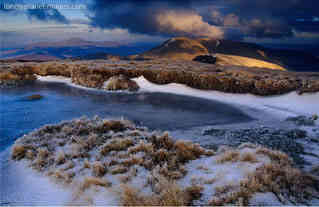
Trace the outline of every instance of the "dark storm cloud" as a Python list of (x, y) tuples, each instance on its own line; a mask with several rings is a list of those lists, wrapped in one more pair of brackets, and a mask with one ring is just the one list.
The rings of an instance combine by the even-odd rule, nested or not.
[(200, 15), (196, 13), (193, 7), (195, 1), (187, 0), (166, 1), (160, 0), (125, 0), (117, 1), (113, 0), (105, 1), (94, 0), (92, 4), (88, 6), (90, 13), (88, 14), (93, 26), (103, 28), (124, 28), (134, 33), (141, 33), (155, 35), (182, 35), (199, 36), (222, 37), (223, 33), (221, 29), (204, 21)]
[[(198, 36), (213, 36), (219, 37), (223, 36), (227, 38), (235, 36), (238, 38), (242, 37), (273, 38), (277, 38), (290, 37), (294, 35), (294, 31), (306, 32), (319, 32), (319, 23), (311, 20), (319, 15), (319, 0), (226, 0), (174, 0), (102, 0), (94, 0), (88, 7), (89, 13), (89, 18), (93, 26), (103, 28), (123, 28), (127, 29), (131, 32), (138, 33), (168, 35), (181, 35), (179, 34)], [(310, 21), (300, 22), (296, 21), (303, 18)]]
[[(259, 37), (266, 37), (275, 38), (288, 37), (293, 35), (293, 30), (313, 32), (319, 32), (319, 26), (318, 22), (311, 21), (314, 17), (319, 16), (319, 0), (245, 0), (228, 0), (226, 4), (224, 0), (216, 3), (226, 5), (226, 9), (220, 11), (222, 16), (233, 14), (237, 16), (239, 20), (238, 20), (245, 31), (254, 36)], [(306, 19), (309, 21), (299, 22), (297, 19)]]
[(30, 19), (36, 19), (42, 21), (47, 21), (45, 22), (52, 21), (65, 24), (69, 23), (68, 22), (68, 21), (57, 9), (51, 8), (42, 8), (40, 9), (29, 9), (27, 10), (27, 14)]

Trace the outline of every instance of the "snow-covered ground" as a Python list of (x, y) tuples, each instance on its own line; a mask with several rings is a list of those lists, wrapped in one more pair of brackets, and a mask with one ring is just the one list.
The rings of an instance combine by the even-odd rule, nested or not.
[(227, 93), (216, 91), (202, 90), (196, 89), (180, 84), (173, 83), (165, 85), (158, 85), (150, 82), (143, 77), (138, 78), (134, 79), (138, 84), (142, 91), (155, 92), (172, 93), (182, 95), (192, 96), (200, 98), (215, 100), (231, 104), (240, 105), (258, 109), (272, 114), (278, 116), (282, 116), (286, 117), (294, 115), (311, 115), (319, 113), (319, 104), (317, 104), (319, 99), (319, 93), (299, 95), (295, 92), (293, 92), (283, 95), (273, 96), (269, 96), (265, 97), (248, 94), (237, 94)]
[[(234, 105), (246, 107), (253, 109), (257, 109), (266, 113), (270, 113), (272, 115), (285, 118), (290, 116), (305, 115), (311, 116), (311, 115), (319, 113), (319, 106), (318, 102), (319, 98), (319, 93), (307, 94), (299, 95), (295, 92), (291, 92), (287, 94), (281, 95), (263, 97), (250, 94), (235, 94), (209, 90), (202, 90), (196, 89), (180, 84), (173, 83), (164, 85), (153, 84), (142, 76), (134, 79), (140, 87), (140, 92), (159, 92), (190, 96), (218, 101)], [(77, 84), (72, 83), (71, 78), (69, 78), (58, 76), (37, 76), (39, 81), (64, 83), (74, 87), (91, 90), (98, 90), (77, 85)]]

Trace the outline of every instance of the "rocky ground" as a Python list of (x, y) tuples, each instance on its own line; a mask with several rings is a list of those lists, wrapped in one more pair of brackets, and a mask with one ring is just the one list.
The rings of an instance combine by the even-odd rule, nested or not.
[[(160, 59), (161, 60), (139, 61), (118, 61), (114, 62), (106, 60), (82, 61), (62, 61), (39, 63), (2, 63), (0, 69), (0, 85), (3, 86), (21, 84), (34, 80), (36, 75), (47, 76), (51, 75), (69, 77), (71, 78), (73, 83), (83, 86), (93, 88), (102, 88), (111, 77), (120, 75), (124, 76), (128, 79), (144, 76), (149, 81), (153, 83), (160, 84), (177, 83), (184, 84), (193, 88), (208, 90), (214, 90), (232, 93), (248, 93), (265, 96), (268, 95), (282, 94), (294, 91), (301, 93), (319, 92), (319, 73), (299, 73), (259, 68), (253, 68), (234, 66), (220, 66), (192, 61), (179, 61)], [(126, 80), (123, 84), (127, 84)]]
[[(106, 203), (113, 201), (112, 205), (147, 206), (155, 205), (166, 206), (205, 205), (288, 205), (312, 204), (319, 197), (318, 190), (319, 183), (318, 171), (306, 172), (293, 167), (293, 162), (285, 153), (260, 146), (255, 144), (243, 143), (235, 147), (220, 147), (215, 150), (209, 150), (190, 142), (172, 139), (168, 133), (152, 132), (143, 127), (138, 127), (126, 120), (104, 120), (97, 117), (91, 120), (84, 118), (53, 125), (45, 126), (18, 139), (12, 148), (12, 159), (18, 161), (24, 160), (29, 166), (74, 191), (74, 196), (69, 203), (80, 202), (87, 204), (94, 204), (97, 196), (109, 191), (109, 194), (103, 194)], [(296, 131), (282, 136), (290, 136), (294, 139), (304, 136), (301, 132)], [(221, 135), (225, 132), (209, 130), (204, 133)], [(275, 131), (264, 132), (259, 131), (257, 135), (274, 133)], [(254, 140), (244, 138), (240, 140), (244, 142)]]

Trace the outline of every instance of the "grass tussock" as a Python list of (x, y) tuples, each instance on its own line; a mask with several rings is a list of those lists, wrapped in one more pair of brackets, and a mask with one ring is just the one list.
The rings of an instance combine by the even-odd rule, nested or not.
[(17, 160), (23, 159), (25, 157), (27, 150), (27, 148), (23, 145), (14, 145), (12, 149), (12, 151), (11, 155), (12, 159)]
[(256, 155), (251, 152), (246, 152), (242, 154), (240, 158), (240, 161), (245, 162), (253, 163), (257, 163), (258, 161), (256, 157)]
[(101, 177), (104, 176), (107, 171), (105, 167), (101, 162), (97, 161), (93, 163), (92, 168), (92, 174), (97, 177)]
[(112, 185), (112, 183), (106, 180), (101, 178), (91, 177), (86, 177), (82, 183), (80, 187), (81, 192), (83, 192), (93, 186), (107, 187), (111, 187)]
[(90, 162), (86, 159), (85, 159), (83, 164), (83, 168), (85, 168), (90, 169), (91, 167), (91, 166)]
[(115, 175), (116, 174), (123, 174), (127, 172), (128, 172), (128, 168), (127, 168), (123, 166), (117, 166), (111, 170), (111, 174)]
[(247, 178), (240, 183), (239, 190), (230, 194), (223, 196), (215, 197), (210, 201), (209, 205), (215, 205), (213, 206), (223, 205), (233, 205), (231, 204), (249, 205), (249, 200), (255, 193), (260, 192), (271, 192), (275, 193), (280, 200), (284, 203), (291, 198), (295, 198), (299, 202), (303, 203), (305, 201), (318, 196), (319, 180), (316, 178), (300, 171), (300, 170), (293, 168), (289, 165), (285, 166), (277, 163), (273, 163), (269, 164), (266, 164), (260, 167), (254, 172), (250, 174)]
[(267, 156), (274, 162), (278, 163), (282, 165), (291, 165), (292, 163), (292, 161), (287, 154), (284, 153), (279, 151), (272, 150), (265, 148), (260, 148), (255, 152), (258, 154), (266, 155)]
[(125, 160), (121, 162), (122, 165), (126, 167), (131, 167), (135, 165), (143, 165), (143, 163), (144, 159), (139, 157), (132, 157), (130, 158)]
[(197, 144), (194, 144), (190, 142), (188, 142), (181, 140), (179, 140), (175, 142), (176, 153), (179, 161), (184, 162), (191, 160), (194, 160), (198, 158), (202, 155), (206, 155), (206, 151), (201, 147)]
[[(48, 159), (50, 154), (48, 150), (49, 149), (44, 148), (40, 148), (37, 150), (37, 154), (36, 158), (32, 164), (35, 169), (40, 171), (44, 169), (48, 163)], [(54, 160), (53, 161), (54, 163)]]
[(27, 150), (26, 154), (25, 155), (26, 158), (30, 160), (34, 160), (36, 155), (33, 151), (34, 150)]
[(140, 143), (136, 145), (129, 148), (128, 151), (129, 154), (135, 154), (139, 152), (152, 153), (154, 151), (154, 147), (153, 147), (152, 143), (145, 143), (144, 141), (140, 141)]
[(201, 197), (201, 193), (204, 187), (198, 186), (191, 186), (184, 189), (181, 189), (176, 183), (162, 178), (158, 184), (159, 187), (158, 192), (150, 195), (144, 195), (138, 190), (127, 185), (122, 185), (121, 200), (123, 205), (126, 206), (182, 206), (191, 205), (193, 200), (199, 199)]
[(217, 163), (221, 164), (227, 162), (236, 162), (240, 160), (240, 152), (235, 150), (227, 150), (229, 151), (225, 151), (222, 155), (220, 155), (216, 161)]
[(60, 165), (65, 163), (66, 161), (66, 156), (64, 152), (59, 152), (57, 156), (55, 161), (57, 165)]
[(112, 140), (108, 143), (103, 146), (101, 150), (101, 154), (105, 156), (106, 155), (110, 152), (113, 151), (120, 151), (125, 150), (134, 144), (133, 140), (129, 138), (126, 138), (122, 139), (114, 139)]

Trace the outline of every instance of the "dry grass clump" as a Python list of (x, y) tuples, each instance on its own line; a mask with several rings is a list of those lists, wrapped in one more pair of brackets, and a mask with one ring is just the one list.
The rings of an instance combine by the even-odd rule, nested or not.
[(152, 143), (145, 143), (144, 141), (140, 141), (140, 143), (134, 146), (129, 148), (128, 151), (129, 154), (134, 154), (139, 152), (152, 153), (154, 150)]
[(150, 140), (153, 145), (155, 149), (162, 149), (171, 150), (174, 146), (174, 142), (172, 138), (170, 137), (168, 132), (164, 132), (161, 136), (152, 135)]
[(279, 151), (272, 150), (265, 148), (259, 148), (258, 150), (257, 148), (256, 154), (262, 154), (267, 156), (273, 161), (277, 163), (279, 163), (283, 165), (291, 165), (292, 163), (292, 161), (287, 154), (284, 153)]
[(55, 179), (63, 181), (67, 183), (71, 183), (72, 182), (72, 178), (76, 175), (75, 174), (74, 172), (63, 172), (63, 171), (59, 169), (51, 173), (49, 173), (49, 175), (55, 178)]
[(239, 161), (240, 157), (240, 152), (236, 150), (229, 150), (225, 152), (221, 155), (220, 155), (216, 161), (217, 163), (221, 164), (227, 162), (235, 162)]
[(127, 168), (123, 166), (117, 166), (111, 170), (111, 174), (115, 175), (116, 174), (123, 174), (127, 172), (128, 172), (128, 168)]
[(236, 186), (232, 184), (228, 184), (221, 186), (217, 186), (215, 189), (215, 194), (213, 195), (218, 197), (224, 194), (226, 194), (232, 191), (234, 191), (235, 188), (236, 190)]
[(132, 157), (130, 158), (125, 160), (121, 162), (122, 165), (126, 167), (130, 167), (136, 165), (142, 165), (144, 160), (143, 158), (137, 157)]
[(293, 168), (289, 165), (285, 166), (277, 163), (269, 163), (271, 164), (266, 164), (260, 167), (254, 172), (250, 174), (247, 178), (240, 183), (239, 190), (230, 194), (223, 196), (219, 197), (215, 197), (208, 205), (225, 205), (234, 204), (249, 205), (249, 201), (253, 194), (257, 192), (271, 192), (275, 193), (280, 200), (284, 203), (288, 200), (292, 198), (297, 199), (297, 201), (302, 203), (303, 201), (311, 199), (314, 196), (318, 198), (319, 180), (314, 177), (300, 171), (300, 170)]
[(160, 149), (152, 153), (153, 161), (155, 163), (167, 162), (170, 158), (170, 154), (167, 150), (163, 149)]
[(134, 144), (133, 140), (131, 138), (127, 138), (121, 139), (122, 138), (117, 138), (112, 140), (108, 143), (103, 146), (101, 150), (101, 154), (105, 156), (106, 155), (110, 152), (113, 151), (121, 151), (126, 149)]
[(246, 152), (242, 154), (240, 158), (240, 161), (245, 162), (253, 163), (257, 163), (258, 161), (256, 157), (256, 155), (251, 152)]
[[(39, 148), (37, 151), (37, 156), (35, 160), (32, 165), (33, 165), (34, 168), (40, 171), (44, 169), (44, 167), (48, 164), (49, 154), (50, 154), (48, 150), (49, 149), (43, 148)], [(53, 161), (54, 163), (54, 160)]]
[(12, 159), (17, 160), (23, 159), (25, 157), (27, 150), (26, 146), (22, 145), (14, 145), (12, 149), (12, 151), (11, 155)]
[(65, 163), (66, 161), (66, 157), (65, 153), (61, 151), (62, 152), (59, 152), (57, 156), (55, 161), (57, 165), (60, 165)]
[(27, 151), (25, 155), (26, 158), (30, 160), (33, 160), (35, 157), (36, 156), (34, 152), (32, 151), (34, 150), (27, 150)]
[(133, 124), (131, 122), (124, 120), (119, 121), (117, 120), (104, 120), (102, 124), (101, 125), (96, 127), (96, 129), (100, 132), (104, 133), (111, 130), (115, 132), (123, 131), (124, 130), (130, 128)]
[(121, 200), (123, 205), (126, 206), (182, 206), (191, 205), (192, 201), (200, 198), (203, 187), (199, 186), (190, 186), (183, 190), (174, 182), (161, 178), (158, 184), (158, 192), (150, 195), (145, 195), (141, 194), (139, 190), (126, 185), (122, 185)]
[(204, 191), (204, 187), (199, 185), (192, 185), (192, 186), (185, 188), (184, 192), (192, 199), (190, 200), (195, 200), (200, 199), (200, 198), (202, 194), (203, 189)]
[(84, 154), (85, 151), (87, 151), (83, 148), (85, 148), (85, 146), (77, 143), (73, 143), (72, 145), (71, 143), (71, 154), (70, 154), (72, 158), (78, 158), (85, 157)]
[(107, 86), (105, 88), (108, 90), (123, 90), (136, 91), (140, 88), (139, 87), (135, 81), (131, 80), (128, 78), (122, 75), (118, 76), (111, 77), (108, 81)]
[(92, 172), (94, 176), (101, 177), (105, 175), (106, 171), (107, 171), (105, 167), (101, 162), (97, 161), (93, 163), (92, 168)]
[(319, 188), (319, 180), (312, 176), (306, 173), (302, 172), (298, 169), (293, 168), (290, 166), (284, 166), (280, 164), (267, 164), (257, 169), (254, 173), (249, 176), (247, 180), (242, 183), (242, 186), (246, 186), (250, 189), (256, 191), (261, 191), (261, 190), (274, 192), (278, 195), (279, 194), (288, 194), (285, 196), (293, 196), (298, 199), (302, 200), (304, 199), (308, 199), (314, 194), (314, 190)]
[(203, 148), (199, 146), (201, 145), (190, 143), (192, 142), (187, 142), (182, 140), (178, 140), (175, 144), (176, 152), (178, 159), (180, 162), (184, 162), (197, 159), (198, 158), (203, 155), (206, 155), (206, 150)]
[(83, 168), (85, 168), (90, 169), (91, 167), (91, 166), (90, 162), (86, 159), (85, 159), (83, 164)]
[(86, 177), (82, 183), (80, 187), (81, 192), (83, 192), (88, 189), (92, 186), (110, 187), (112, 186), (112, 183), (106, 180), (101, 178), (91, 177)]

